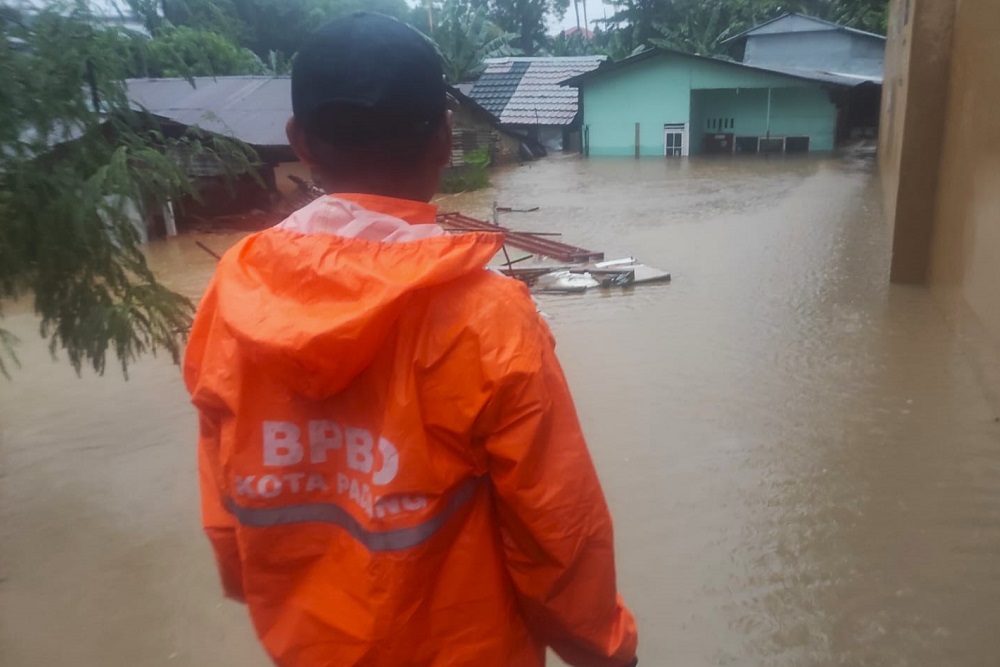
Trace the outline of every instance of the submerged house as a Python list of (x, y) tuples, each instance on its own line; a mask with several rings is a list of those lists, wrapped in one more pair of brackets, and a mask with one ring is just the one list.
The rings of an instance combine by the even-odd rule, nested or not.
[(796, 13), (790, 13), (757, 26), (726, 41), (732, 55), (745, 64), (795, 74), (825, 74), (856, 79), (858, 83), (837, 101), (841, 114), (838, 123), (838, 139), (876, 136), (879, 124), (883, 76), (887, 37)]
[(475, 151), (487, 150), (491, 157), (491, 164), (496, 165), (510, 164), (532, 159), (535, 153), (541, 152), (540, 148), (527, 137), (518, 134), (504, 127), (499, 119), (472, 98), (458, 86), (451, 86), (449, 92), (456, 102), (454, 113), (453, 145), (451, 166), (456, 167), (464, 165), (466, 161), (465, 157)]
[(576, 91), (559, 85), (565, 80), (594, 70), (607, 59), (603, 56), (580, 57), (509, 57), (486, 60), (486, 69), (470, 90), (469, 95), (480, 105), (498, 118), (504, 127), (543, 145), (547, 151), (579, 150), (581, 121), (579, 110), (579, 98)]
[(234, 180), (226, 174), (224, 166), (209, 158), (181, 156), (189, 175), (195, 182), (201, 196), (173, 203), (178, 224), (182, 226), (195, 220), (250, 211), (269, 209), (277, 193), (276, 171), (283, 165), (298, 163), (285, 135), (285, 125), (291, 113), (290, 79), (252, 76), (227, 77), (197, 77), (191, 82), (184, 78), (134, 79), (127, 82), (129, 96), (133, 103), (157, 119), (169, 133), (181, 133), (192, 127), (240, 141), (254, 150), (261, 163), (256, 175), (246, 174)]
[(873, 135), (877, 127), (882, 78), (880, 48), (884, 49), (884, 38), (798, 15), (787, 15), (733, 38), (733, 48), (742, 48), (743, 62), (703, 56), (667, 49), (652, 49), (567, 80), (565, 85), (579, 90), (582, 103), (583, 148), (586, 154), (597, 156), (678, 156), (714, 154), (828, 151), (851, 137)]
[[(290, 176), (308, 180), (313, 176), (292, 151), (285, 134), (285, 124), (292, 114), (290, 81), (288, 77), (229, 76), (225, 77), (197, 77), (192, 82), (182, 78), (128, 80), (128, 94), (135, 104), (158, 120), (167, 132), (180, 133), (192, 127), (240, 141), (254, 150), (261, 162), (257, 174), (239, 178), (234, 184), (220, 164), (198, 156), (181, 156), (190, 175), (196, 179), (201, 195), (200, 201), (192, 199), (174, 204), (180, 225), (191, 220), (268, 209), (280, 196), (293, 193), (297, 187)], [(468, 153), (487, 148), (494, 165), (523, 160), (522, 138), (505, 130), (495, 116), (456, 89), (450, 91), (456, 102), (451, 167), (461, 168)]]

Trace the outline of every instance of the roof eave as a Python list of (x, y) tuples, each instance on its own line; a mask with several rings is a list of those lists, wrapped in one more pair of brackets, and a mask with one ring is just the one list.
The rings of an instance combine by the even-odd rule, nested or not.
[[(722, 41), (720, 44), (725, 45), (747, 38), (754, 32), (765, 26), (769, 25), (780, 20), (793, 16), (797, 16), (830, 26), (830, 31), (841, 31), (886, 41), (886, 36), (854, 28), (797, 12), (789, 12), (770, 20), (752, 27), (734, 36)], [(781, 33), (766, 33), (769, 34), (783, 34)], [(797, 31), (800, 32), (809, 32), (807, 31)]]
[(852, 88), (865, 82), (854, 84), (823, 81), (804, 75), (800, 75), (734, 61), (725, 60), (692, 54), (676, 50), (657, 47), (640, 53), (617, 62), (572, 78), (560, 83), (561, 86), (580, 88), (584, 83), (601, 75), (609, 74), (646, 59), (656, 56), (674, 56), (707, 61), (720, 65), (734, 67), (808, 82), (816, 84), (841, 88)]

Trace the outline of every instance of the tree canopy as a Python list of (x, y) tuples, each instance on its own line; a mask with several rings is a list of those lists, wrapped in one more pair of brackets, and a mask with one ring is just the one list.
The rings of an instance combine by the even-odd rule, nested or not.
[[(159, 212), (170, 199), (195, 192), (177, 156), (211, 152), (238, 170), (249, 169), (254, 156), (240, 146), (217, 137), (205, 142), (195, 136), (167, 137), (146, 115), (135, 112), (127, 97), (124, 80), (129, 65), (119, 56), (123, 38), (118, 29), (102, 28), (82, 6), (48, 8), (27, 18), (11, 14), (0, 15), (0, 221), (0, 310), (10, 300), (30, 295), (53, 351), (62, 347), (77, 370), (86, 364), (103, 373), (111, 351), (124, 368), (143, 352), (164, 350), (177, 360), (193, 308), (191, 302), (160, 284), (146, 263), (134, 219), (136, 212)], [(13, 337), (0, 329), (0, 373), (6, 374), (14, 357)]]
[(462, 0), (446, 0), (439, 12), (433, 34), (433, 38), (443, 59), (446, 76), (450, 82), (455, 83), (473, 80), (483, 72), (485, 58), (512, 55), (516, 51), (511, 45), (514, 35), (506, 33), (488, 18), (485, 8), (477, 8)]
[(167, 25), (156, 30), (152, 39), (136, 36), (127, 36), (125, 46), (129, 60), (128, 75), (132, 77), (181, 77), (265, 74), (270, 72), (269, 67), (250, 50), (239, 45), (220, 33), (183, 26), (173, 26)]
[(755, 25), (789, 12), (796, 12), (885, 35), (889, 0), (604, 0), (614, 11), (606, 20), (600, 20), (609, 31), (623, 33), (622, 46), (629, 51), (643, 46), (661, 45), (705, 55), (725, 55), (724, 43), (726, 39)]
[(254, 52), (262, 60), (267, 61), (274, 52), (286, 60), (291, 58), (312, 31), (328, 19), (362, 10), (382, 13), (404, 20), (410, 19), (411, 10), (404, 0), (158, 0), (163, 19), (176, 26), (184, 26), (221, 33)]
[(468, 0), (474, 7), (485, 9), (489, 17), (502, 31), (514, 35), (511, 41), (512, 45), (525, 55), (532, 56), (544, 50), (548, 43), (548, 23), (550, 19), (562, 20), (569, 6), (569, 0)]

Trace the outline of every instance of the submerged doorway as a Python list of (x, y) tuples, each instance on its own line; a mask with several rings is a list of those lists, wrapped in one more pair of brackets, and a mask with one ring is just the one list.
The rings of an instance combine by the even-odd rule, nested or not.
[(664, 156), (668, 158), (671, 157), (687, 157), (689, 154), (689, 141), (688, 139), (689, 131), (687, 123), (673, 123), (664, 125)]

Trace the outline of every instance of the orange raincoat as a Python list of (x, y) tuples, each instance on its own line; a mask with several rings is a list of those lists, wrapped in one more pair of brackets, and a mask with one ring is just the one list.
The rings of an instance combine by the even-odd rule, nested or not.
[(292, 667), (336, 666), (529, 667), (542, 666), (547, 645), (573, 665), (624, 667), (636, 656), (636, 626), (617, 594), (611, 521), (548, 330), (523, 285), (484, 269), (503, 241), (493, 234), (446, 235), (434, 222), (433, 206), (371, 196), (344, 195), (319, 199), (275, 228), (247, 237), (225, 255), (200, 307), (187, 350), (183, 373), (200, 415), (199, 459), (204, 525), (214, 547), (226, 594), (246, 602), (259, 636), (278, 665)]

